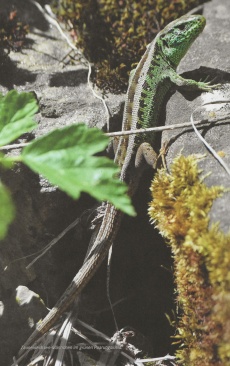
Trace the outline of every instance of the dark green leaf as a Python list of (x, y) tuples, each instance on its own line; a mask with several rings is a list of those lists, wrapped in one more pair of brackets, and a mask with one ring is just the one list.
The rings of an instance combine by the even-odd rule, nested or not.
[(15, 162), (18, 158), (17, 156), (15, 160), (15, 157), (10, 156), (6, 156), (2, 153), (0, 151), (0, 166), (1, 164), (4, 168), (8, 169), (12, 168)]

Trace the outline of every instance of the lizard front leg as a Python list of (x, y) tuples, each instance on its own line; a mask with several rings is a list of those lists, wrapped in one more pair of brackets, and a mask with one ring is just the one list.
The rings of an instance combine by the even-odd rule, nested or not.
[(191, 90), (197, 91), (195, 90), (206, 91), (211, 91), (216, 88), (220, 87), (221, 84), (215, 84), (211, 85), (210, 82), (204, 82), (200, 81), (198, 82), (194, 80), (190, 79), (186, 79), (177, 74), (174, 70), (171, 70), (171, 71), (169, 74), (170, 79), (174, 85), (175, 84), (178, 87), (182, 88), (186, 90)]
[(137, 168), (146, 163), (153, 168), (156, 169), (157, 159), (158, 155), (157, 154), (149, 143), (145, 142), (143, 142), (138, 148), (136, 154), (135, 163), (135, 167)]

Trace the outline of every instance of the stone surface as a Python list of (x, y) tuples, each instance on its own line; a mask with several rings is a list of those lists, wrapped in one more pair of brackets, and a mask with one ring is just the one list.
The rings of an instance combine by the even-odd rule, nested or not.
[[(39, 251), (87, 209), (92, 207), (95, 202), (85, 194), (76, 203), (20, 164), (14, 170), (1, 173), (2, 178), (12, 192), (17, 208), (17, 217), (10, 229), (9, 234), (0, 247), (1, 263), (1, 273), (0, 292), (1, 296), (0, 317), (1, 360), (3, 365), (11, 364), (12, 357), (27, 336), (20, 331), (25, 325), (12, 307), (11, 302), (15, 300), (15, 290), (19, 285), (28, 286), (42, 298), (48, 307), (52, 307), (70, 282), (82, 263), (89, 239), (90, 234), (83, 222), (67, 235), (29, 270), (24, 267), (32, 260), (26, 256)], [(94, 97), (87, 83), (87, 68), (79, 62), (65, 65), (60, 61), (71, 51), (54, 26), (49, 25), (43, 15), (31, 2), (22, 0), (9, 0), (7, 6), (14, 4), (22, 16), (32, 26), (22, 53), (11, 53), (8, 62), (1, 65), (0, 82), (0, 92), (6, 92), (12, 88), (22, 91), (32, 91), (36, 93), (39, 102), (40, 110), (36, 117), (40, 127), (25, 137), (31, 138), (43, 135), (54, 128), (58, 128), (76, 122), (84, 122), (91, 126), (97, 126), (106, 130), (106, 115), (101, 101)], [(148, 223), (147, 206), (150, 199), (149, 188), (152, 171), (144, 176), (134, 201), (138, 214), (137, 218), (125, 217), (113, 251), (111, 282), (111, 299), (116, 304), (115, 311), (119, 328), (130, 325), (145, 335), (153, 346), (155, 356), (161, 356), (170, 352), (170, 337), (174, 330), (170, 328), (164, 313), (171, 314), (173, 307), (173, 282), (171, 268), (170, 252), (158, 235)], [(179, 68), (180, 73), (187, 73), (186, 77), (218, 76), (216, 81), (226, 84), (217, 92), (183, 96), (177, 92), (168, 101), (166, 113), (166, 124), (189, 121), (191, 112), (210, 96), (214, 98), (228, 97), (230, 56), (229, 52), (230, 32), (228, 15), (230, 11), (228, 0), (214, 0), (204, 5), (204, 14), (207, 18), (207, 25), (204, 32), (196, 41)], [(80, 309), (81, 317), (110, 336), (115, 332), (114, 322), (106, 297), (106, 271), (104, 265), (86, 288), (81, 298)], [(205, 152), (204, 148), (191, 129), (180, 131), (164, 132), (163, 141), (173, 139), (167, 155), (167, 165), (183, 149), (184, 154)], [(225, 160), (229, 159), (229, 124), (223, 124), (204, 130), (205, 138), (218, 150), (223, 150), (226, 154)], [(205, 174), (212, 170), (212, 175), (205, 180), (210, 184), (228, 184), (228, 176), (211, 156), (200, 162)], [(226, 194), (223, 199), (217, 200), (211, 215), (214, 221), (221, 221), (221, 227), (227, 231), (230, 206), (227, 202), (229, 195)], [(107, 99), (112, 114), (111, 121), (111, 130), (119, 130), (121, 122), (123, 95), (115, 96), (109, 94)], [(4, 10), (6, 5), (4, 0), (0, 0), (0, 10)], [(5, 324), (8, 324), (8, 337), (5, 336)]]
[[(189, 122), (191, 114), (195, 111), (194, 115), (194, 119), (209, 118), (214, 114), (218, 117), (222, 117), (230, 114), (230, 103), (224, 103), (209, 105), (200, 109), (199, 107), (204, 103), (226, 100), (230, 101), (230, 24), (228, 15), (230, 14), (230, 2), (226, 0), (219, 1), (214, 0), (209, 3), (205, 4), (203, 13), (207, 21), (206, 26), (203, 32), (194, 43), (178, 68), (178, 72), (183, 74), (187, 78), (193, 78), (197, 80), (205, 80), (207, 77), (209, 81), (222, 84), (220, 88), (212, 92), (205, 92), (197, 94), (191, 93), (185, 93), (181, 94), (177, 92), (171, 97), (167, 105), (166, 118), (166, 124)], [(207, 156), (199, 162), (199, 166), (203, 171), (202, 176), (212, 173), (205, 179), (206, 185), (222, 185), (227, 188), (229, 187), (229, 176), (226, 172), (215, 159), (207, 150), (204, 145), (198, 138), (192, 128), (186, 128), (182, 130), (176, 130), (164, 132), (162, 138), (162, 143), (169, 141), (169, 148), (166, 159), (168, 166), (177, 155), (181, 153), (185, 155), (194, 154), (206, 154)], [(224, 152), (223, 160), (230, 168), (230, 148), (229, 144), (230, 134), (230, 127), (229, 122), (212, 124), (207, 125), (200, 130), (201, 134), (212, 147), (218, 152)], [(225, 232), (229, 232), (230, 202), (230, 193), (226, 193), (215, 201), (210, 214), (211, 222), (220, 222), (220, 228)]]
[[(28, 271), (25, 266), (36, 256), (29, 257), (32, 253), (37, 253), (72, 222), (86, 209), (92, 207), (95, 201), (84, 194), (77, 203), (58, 190), (51, 187), (46, 180), (41, 179), (24, 166), (19, 164), (11, 171), (1, 171), (1, 178), (11, 191), (17, 210), (16, 218), (10, 228), (7, 238), (1, 242), (0, 251), (1, 260), (0, 267), (1, 272), (0, 293), (4, 312), (0, 320), (0, 333), (1, 365), (11, 364), (12, 358), (28, 336), (28, 328), (14, 309), (15, 290), (18, 285), (28, 285), (42, 297), (47, 306), (52, 307), (73, 278), (82, 263), (88, 242), (87, 231), (82, 224), (63, 239), (36, 264)], [(22, 52), (11, 52), (8, 59), (1, 64), (0, 81), (0, 92), (4, 93), (13, 88), (19, 91), (33, 91), (37, 96), (40, 108), (36, 118), (40, 127), (34, 132), (23, 136), (28, 139), (42, 135), (55, 128), (61, 127), (76, 122), (83, 121), (94, 127), (98, 122), (101, 128), (106, 122), (106, 115), (99, 100), (94, 97), (87, 84), (87, 69), (77, 62), (75, 66), (62, 64), (61, 60), (70, 50), (55, 27), (50, 27), (44, 17), (33, 4), (21, 0), (9, 1), (6, 6), (5, 0), (0, 2), (0, 10), (4, 11), (13, 4), (23, 19), (30, 24), (30, 30), (25, 47)], [(121, 98), (114, 99), (110, 106), (116, 113), (120, 111)], [(8, 332), (4, 330), (8, 323)]]
[(12, 364), (12, 356), (17, 353), (22, 344), (22, 340), (26, 338), (30, 335), (32, 329), (36, 323), (46, 315), (48, 311), (45, 306), (39, 298), (38, 295), (24, 286), (20, 286), (10, 294), (4, 296), (4, 300), (1, 304), (0, 320), (1, 328), (1, 363), (3, 366)]

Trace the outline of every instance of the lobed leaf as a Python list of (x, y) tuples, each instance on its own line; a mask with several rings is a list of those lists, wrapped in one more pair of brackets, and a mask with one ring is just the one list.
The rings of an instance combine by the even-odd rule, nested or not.
[(100, 130), (93, 128), (88, 128), (83, 124), (78, 124), (65, 127), (59, 130), (55, 130), (44, 136), (36, 140), (22, 150), (22, 161), (30, 167), (34, 171), (46, 177), (52, 184), (56, 185), (75, 199), (79, 197), (81, 192), (86, 192), (100, 201), (105, 200), (109, 201), (121, 210), (130, 215), (136, 215), (130, 199), (126, 194), (127, 190), (127, 186), (116, 177), (119, 171), (118, 167), (110, 159), (103, 157), (93, 156), (93, 154), (100, 152), (108, 145), (108, 139)]

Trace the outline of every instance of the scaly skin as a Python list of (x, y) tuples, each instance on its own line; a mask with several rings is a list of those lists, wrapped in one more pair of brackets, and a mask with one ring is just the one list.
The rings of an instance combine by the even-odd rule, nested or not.
[[(126, 97), (125, 107), (123, 119), (122, 130), (126, 130), (156, 126), (163, 101), (167, 93), (173, 84), (191, 89), (208, 91), (215, 87), (205, 83), (185, 80), (176, 73), (177, 66), (193, 42), (202, 31), (205, 25), (205, 17), (198, 15), (189, 15), (174, 21), (158, 34), (154, 41), (150, 44), (131, 77)], [(31, 347), (36, 340), (53, 326), (55, 322), (67, 309), (72, 303), (76, 297), (80, 293), (97, 270), (107, 254), (109, 249), (113, 242), (120, 225), (122, 213), (109, 203), (106, 203), (105, 211), (101, 222), (96, 229), (96, 234), (93, 234), (89, 247), (90, 249), (83, 265), (69, 286), (55, 306), (38, 325), (21, 350), (21, 356), (18, 361), (22, 360), (28, 352), (27, 347)], [(145, 167), (143, 160), (154, 167), (156, 156), (152, 148), (156, 134), (146, 134), (144, 135), (132, 135), (120, 138), (114, 161), (121, 167), (120, 179), (128, 184), (129, 194), (133, 195), (138, 185), (140, 177)]]

